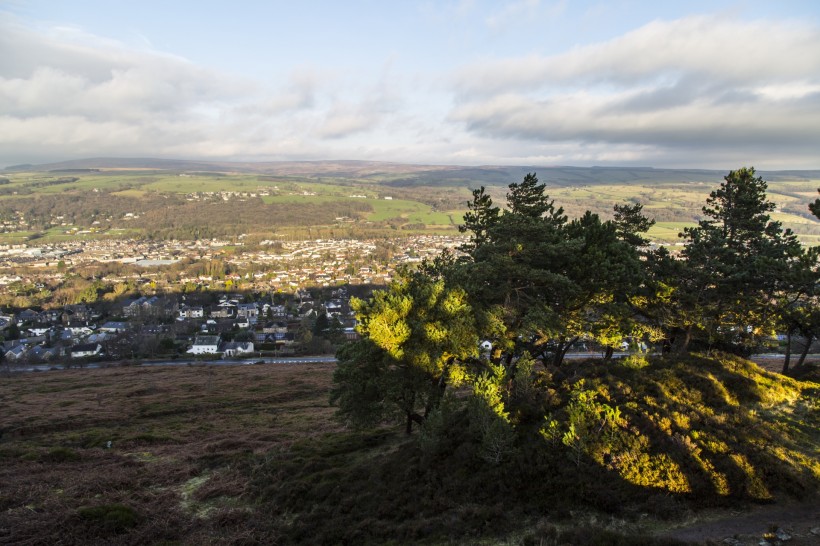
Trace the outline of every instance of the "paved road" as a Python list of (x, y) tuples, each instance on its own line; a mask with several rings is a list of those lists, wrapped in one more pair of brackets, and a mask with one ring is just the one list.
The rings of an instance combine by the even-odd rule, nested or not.
[[(121, 366), (125, 365), (142, 366), (236, 366), (247, 365), (280, 364), (286, 365), (316, 363), (334, 363), (337, 359), (332, 355), (319, 355), (321, 356), (297, 357), (272, 357), (244, 359), (236, 359), (200, 360), (188, 358), (169, 360), (146, 360), (128, 361), (97, 362), (85, 364), (83, 368), (100, 368)], [(61, 370), (67, 368), (61, 364), (50, 364), (21, 367), (12, 367), (11, 371), (15, 372), (26, 371), (30, 372), (38, 371)], [(70, 368), (77, 368), (79, 364), (73, 364)]]
[[(84, 368), (100, 368), (124, 365), (147, 366), (195, 366), (199, 365), (220, 366), (233, 366), (270, 364), (291, 365), (315, 363), (336, 363), (336, 358), (332, 355), (320, 355), (318, 356), (296, 357), (271, 357), (240, 359), (197, 360), (188, 357), (174, 360), (148, 360), (134, 361), (132, 365), (125, 361), (97, 362), (86, 364)], [(12, 367), (10, 371), (46, 371), (66, 368), (61, 364), (49, 365), (45, 364), (22, 367)], [(751, 360), (762, 361), (775, 361), (777, 365), (781, 364), (784, 356), (779, 354), (760, 354), (751, 356)], [(571, 359), (593, 358), (600, 357), (600, 353), (568, 353), (564, 358)], [(614, 359), (630, 355), (630, 353), (618, 352), (613, 354)], [(75, 368), (79, 365), (75, 364), (71, 368)], [(0, 365), (0, 370), (4, 369)]]

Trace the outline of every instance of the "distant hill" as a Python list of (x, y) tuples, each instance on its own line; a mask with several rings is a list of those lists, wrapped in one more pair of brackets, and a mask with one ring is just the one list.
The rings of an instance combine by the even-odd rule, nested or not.
[[(254, 173), (276, 176), (294, 176), (310, 178), (353, 178), (378, 180), (383, 184), (395, 187), (430, 186), (503, 186), (522, 179), (525, 174), (535, 171), (541, 180), (549, 184), (570, 186), (642, 182), (719, 182), (728, 171), (700, 169), (667, 169), (647, 167), (584, 167), (562, 166), (483, 166), (473, 167), (450, 165), (422, 165), (369, 161), (356, 161), (250, 162), (197, 161), (145, 158), (90, 158), (38, 165), (22, 165), (7, 167), (5, 172), (36, 171), (53, 171), (72, 172), (95, 169), (141, 169), (179, 172)], [(785, 180), (800, 181), (820, 180), (820, 170), (758, 171), (764, 179), (771, 181)]]

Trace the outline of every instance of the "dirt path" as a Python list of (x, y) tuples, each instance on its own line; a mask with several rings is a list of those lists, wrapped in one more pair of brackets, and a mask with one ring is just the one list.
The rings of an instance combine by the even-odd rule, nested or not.
[[(699, 544), (713, 543), (722, 545), (737, 546), (774, 544), (782, 544), (786, 546), (809, 546), (820, 545), (820, 496), (807, 501), (799, 502), (786, 502), (764, 506), (754, 507), (746, 511), (716, 512), (709, 517), (660, 533), (665, 536)], [(780, 539), (776, 538), (774, 533), (781, 530)]]

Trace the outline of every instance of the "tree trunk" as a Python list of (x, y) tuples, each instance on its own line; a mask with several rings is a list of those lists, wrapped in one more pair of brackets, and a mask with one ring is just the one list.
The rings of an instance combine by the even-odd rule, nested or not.
[(610, 361), (613, 355), (614, 351), (614, 347), (607, 345), (606, 348), (604, 356), (604, 361)]
[(792, 332), (790, 329), (787, 333), (787, 344), (784, 362), (781, 374), (787, 374), (789, 370), (790, 361), (791, 355), (791, 350)]
[(794, 368), (798, 368), (802, 366), (807, 356), (814, 339), (814, 335), (810, 335), (806, 337), (806, 341), (805, 345), (798, 362)]
[(566, 354), (571, 346), (579, 339), (576, 337), (566, 341), (560, 343), (556, 349), (553, 362), (556, 367), (559, 367), (562, 363)]
[(405, 432), (409, 436), (412, 432), (412, 423), (415, 422), (421, 426), (424, 422), (424, 417), (414, 412), (407, 412), (407, 418)]
[(692, 326), (689, 324), (683, 332), (683, 338), (679, 339), (680, 333), (675, 336), (675, 343), (677, 346), (673, 348), (675, 353), (679, 354), (683, 354), (687, 352), (689, 343), (690, 343), (692, 335)]
[(561, 342), (556, 348), (553, 358), (553, 364), (557, 367), (561, 366), (565, 355), (567, 346), (566, 342)]
[(432, 396), (428, 399), (428, 403), (426, 404), (423, 418), (426, 419), (431, 411), (438, 406), (445, 393), (447, 385), (446, 379), (449, 369), (455, 361), (455, 357), (450, 357), (446, 362), (440, 376), (435, 383), (435, 389)]

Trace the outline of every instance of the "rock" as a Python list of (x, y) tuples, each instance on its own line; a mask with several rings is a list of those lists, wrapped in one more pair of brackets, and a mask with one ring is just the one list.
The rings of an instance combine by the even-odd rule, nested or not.
[(769, 541), (765, 539), (761, 539), (758, 543), (758, 546), (774, 546)]
[(815, 528), (811, 528), (810, 532), (814, 535), (819, 536), (820, 536), (820, 527), (813, 527)]
[(722, 542), (727, 545), (730, 546), (744, 546), (744, 544), (740, 541), (734, 538), (730, 537), (729, 538), (725, 538)]

